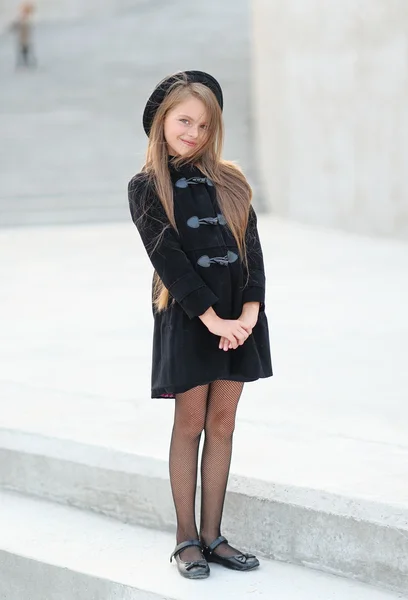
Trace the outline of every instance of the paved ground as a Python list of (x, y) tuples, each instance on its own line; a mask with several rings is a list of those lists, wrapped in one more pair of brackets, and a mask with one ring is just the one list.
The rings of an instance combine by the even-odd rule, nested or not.
[[(267, 301), (275, 377), (247, 385), (239, 411), (233, 471), (262, 479), (373, 500), (406, 510), (408, 506), (408, 447), (406, 434), (408, 374), (408, 314), (408, 246), (402, 242), (368, 239), (291, 224), (268, 217), (260, 218), (260, 227), (268, 269), (268, 297)], [(152, 322), (150, 302), (151, 267), (131, 220), (127, 224), (6, 230), (0, 233), (0, 313), (3, 317), (0, 345), (0, 396), (10, 403), (0, 417), (0, 425), (104, 444), (166, 459), (172, 414), (172, 401), (150, 400), (150, 367)]]
[(0, 37), (0, 75), (3, 83), (0, 101), (0, 225), (121, 220), (127, 218), (124, 196), (127, 181), (142, 165), (147, 139), (141, 125), (141, 115), (148, 95), (158, 81), (168, 73), (189, 68), (211, 71), (221, 81), (225, 92), (227, 137), (224, 156), (238, 161), (244, 166), (250, 179), (254, 180), (253, 149), (250, 142), (249, 0), (208, 1), (192, 3), (187, 0), (150, 0), (109, 18), (91, 19), (73, 23), (62, 22), (44, 23), (38, 26), (36, 34), (39, 68), (36, 72), (14, 71), (13, 40), (6, 36)]

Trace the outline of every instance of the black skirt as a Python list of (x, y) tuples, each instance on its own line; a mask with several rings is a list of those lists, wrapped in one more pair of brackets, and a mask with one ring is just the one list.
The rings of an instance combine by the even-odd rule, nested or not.
[(205, 325), (197, 318), (190, 320), (178, 304), (174, 304), (167, 310), (155, 315), (154, 322), (151, 398), (165, 397), (174, 398), (177, 393), (184, 392), (196, 386), (207, 384), (218, 379), (246, 382), (272, 376), (272, 370), (267, 317), (264, 310), (260, 311), (257, 323), (245, 343), (237, 348), (226, 351), (219, 349), (219, 337), (209, 332)]

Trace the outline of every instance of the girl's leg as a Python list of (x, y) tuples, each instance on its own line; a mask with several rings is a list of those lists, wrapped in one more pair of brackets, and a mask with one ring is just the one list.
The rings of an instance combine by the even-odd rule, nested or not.
[[(204, 385), (193, 388), (184, 393), (176, 394), (174, 423), (170, 448), (170, 457), (169, 461), (171, 488), (175, 505), (177, 521), (177, 544), (192, 539), (198, 539), (198, 535), (195, 517), (195, 504), (197, 480), (197, 468), (199, 444), (205, 421), (208, 392), (209, 385)], [(180, 552), (180, 559), (184, 561), (199, 560), (202, 556), (198, 547), (190, 547)]]
[[(205, 423), (205, 441), (203, 449), (201, 467), (201, 482), (202, 488), (200, 537), (204, 544), (209, 544), (220, 535), (221, 522), (232, 452), (232, 444), (237, 406), (243, 389), (243, 383), (223, 380), (218, 380), (211, 383), (208, 396), (207, 411)], [(216, 548), (215, 553), (225, 556), (236, 555), (239, 551), (227, 544), (223, 543)]]

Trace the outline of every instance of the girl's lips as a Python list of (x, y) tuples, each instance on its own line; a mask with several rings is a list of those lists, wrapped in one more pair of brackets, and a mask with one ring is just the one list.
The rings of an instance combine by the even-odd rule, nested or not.
[(181, 139), (181, 141), (185, 143), (187, 145), (191, 147), (197, 146), (196, 145), (196, 143), (194, 142), (189, 142), (185, 140)]

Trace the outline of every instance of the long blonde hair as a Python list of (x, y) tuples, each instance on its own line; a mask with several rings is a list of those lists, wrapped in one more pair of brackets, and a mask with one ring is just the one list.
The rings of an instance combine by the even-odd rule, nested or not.
[[(213, 92), (205, 84), (189, 82), (185, 73), (180, 73), (156, 112), (151, 128), (145, 163), (143, 170), (148, 176), (163, 206), (172, 227), (177, 231), (174, 212), (173, 188), (168, 167), (168, 151), (164, 133), (164, 124), (167, 114), (188, 97), (193, 96), (202, 101), (206, 109), (207, 117), (208, 134), (204, 144), (193, 153), (189, 154), (187, 159), (181, 157), (173, 159), (176, 167), (187, 163), (192, 163), (215, 184), (218, 204), (236, 241), (242, 262), (247, 266), (245, 235), (248, 221), (249, 209), (252, 199), (252, 190), (241, 170), (234, 163), (221, 159), (224, 134), (223, 122), (221, 109)], [(153, 282), (153, 304), (158, 312), (168, 308), (169, 292), (155, 271)]]

